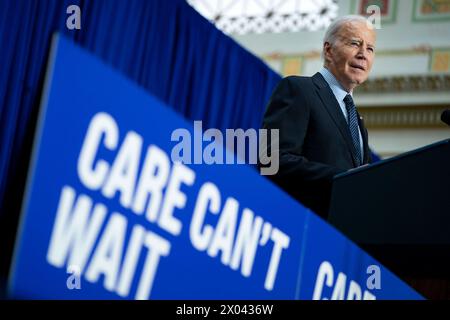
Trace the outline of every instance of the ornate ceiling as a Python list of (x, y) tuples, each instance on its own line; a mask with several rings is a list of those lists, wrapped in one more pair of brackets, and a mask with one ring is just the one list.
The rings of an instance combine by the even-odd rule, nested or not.
[(188, 3), (225, 33), (230, 34), (265, 33), (293, 32), (302, 31), (314, 31), (326, 28), (338, 15), (338, 9), (337, 0), (187, 0)]

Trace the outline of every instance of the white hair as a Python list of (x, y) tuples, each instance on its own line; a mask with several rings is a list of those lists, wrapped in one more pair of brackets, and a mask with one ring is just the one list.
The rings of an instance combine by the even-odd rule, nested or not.
[[(348, 15), (340, 17), (333, 21), (327, 29), (323, 40), (323, 44), (328, 43), (332, 45), (336, 42), (338, 34), (342, 26), (347, 23), (358, 22), (364, 22), (370, 24), (370, 23), (365, 17), (357, 15)], [(324, 54), (322, 50), (322, 58), (324, 58)]]

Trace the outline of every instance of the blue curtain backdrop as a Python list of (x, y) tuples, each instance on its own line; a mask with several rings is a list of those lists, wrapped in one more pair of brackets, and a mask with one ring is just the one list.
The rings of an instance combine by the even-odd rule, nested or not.
[[(203, 120), (204, 127), (227, 128), (259, 128), (266, 103), (280, 76), (269, 69), (266, 65), (246, 51), (204, 19), (184, 1), (180, 0), (0, 0), (0, 241), (0, 278), (9, 262), (15, 230), (9, 230), (17, 221), (26, 175), (52, 34), (57, 30), (91, 52), (162, 100), (188, 119)], [(68, 30), (66, 26), (67, 6), (77, 4), (81, 9), (81, 30)]]
[[(203, 120), (204, 128), (259, 128), (264, 110), (272, 90), (281, 78), (263, 63), (235, 43), (197, 13), (183, 0), (0, 0), (0, 298), (2, 298), (5, 277), (9, 266), (28, 167), (52, 34), (57, 31), (63, 34), (94, 54), (166, 103), (189, 120)], [(74, 4), (81, 8), (81, 30), (67, 30), (66, 21), (69, 16), (66, 12), (67, 7)], [(373, 159), (380, 160), (374, 153)]]

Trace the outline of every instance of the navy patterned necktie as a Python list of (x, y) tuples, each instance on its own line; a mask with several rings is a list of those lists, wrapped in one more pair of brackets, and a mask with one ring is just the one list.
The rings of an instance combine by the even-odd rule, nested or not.
[(345, 104), (348, 115), (348, 123), (353, 142), (353, 146), (354, 146), (357, 163), (359, 167), (362, 163), (362, 159), (360, 145), (359, 132), (358, 121), (358, 117), (355, 105), (352, 98), (349, 93), (344, 99)]

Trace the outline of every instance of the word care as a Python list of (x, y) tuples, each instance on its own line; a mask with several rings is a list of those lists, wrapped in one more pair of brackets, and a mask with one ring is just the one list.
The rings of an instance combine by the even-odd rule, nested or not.
[[(132, 293), (136, 299), (148, 299), (151, 295), (152, 286), (160, 264), (171, 252), (171, 241), (156, 231), (176, 237), (186, 232), (194, 249), (204, 253), (246, 277), (251, 277), (254, 263), (259, 249), (264, 247), (271, 252), (263, 285), (266, 290), (273, 290), (276, 280), (278, 268), (284, 250), (289, 247), (290, 237), (248, 208), (241, 206), (238, 200), (232, 197), (225, 198), (217, 186), (211, 182), (203, 183), (194, 199), (188, 198), (182, 190), (195, 185), (196, 172), (183, 164), (171, 162), (166, 152), (155, 145), (145, 145), (143, 137), (133, 131), (126, 132), (122, 140), (117, 121), (110, 115), (100, 111), (91, 120), (77, 161), (77, 175), (86, 189), (79, 193), (75, 186), (66, 185), (62, 187), (47, 254), (47, 262), (58, 268), (77, 268), (86, 281), (93, 283), (101, 281), (105, 289), (123, 297), (129, 297)], [(117, 197), (122, 210), (110, 210), (103, 202), (96, 202), (88, 195), (93, 192), (99, 192), (108, 202)], [(128, 218), (130, 213), (141, 218), (139, 223), (130, 223)], [(185, 210), (188, 201), (194, 201), (193, 212)], [(209, 215), (217, 216), (216, 225), (207, 222)], [(136, 292), (130, 293), (134, 279), (138, 283)], [(145, 261), (139, 270), (138, 262), (141, 258)], [(190, 215), (188, 220), (182, 219), (184, 215)], [(183, 221), (189, 221), (189, 225), (183, 225)]]

